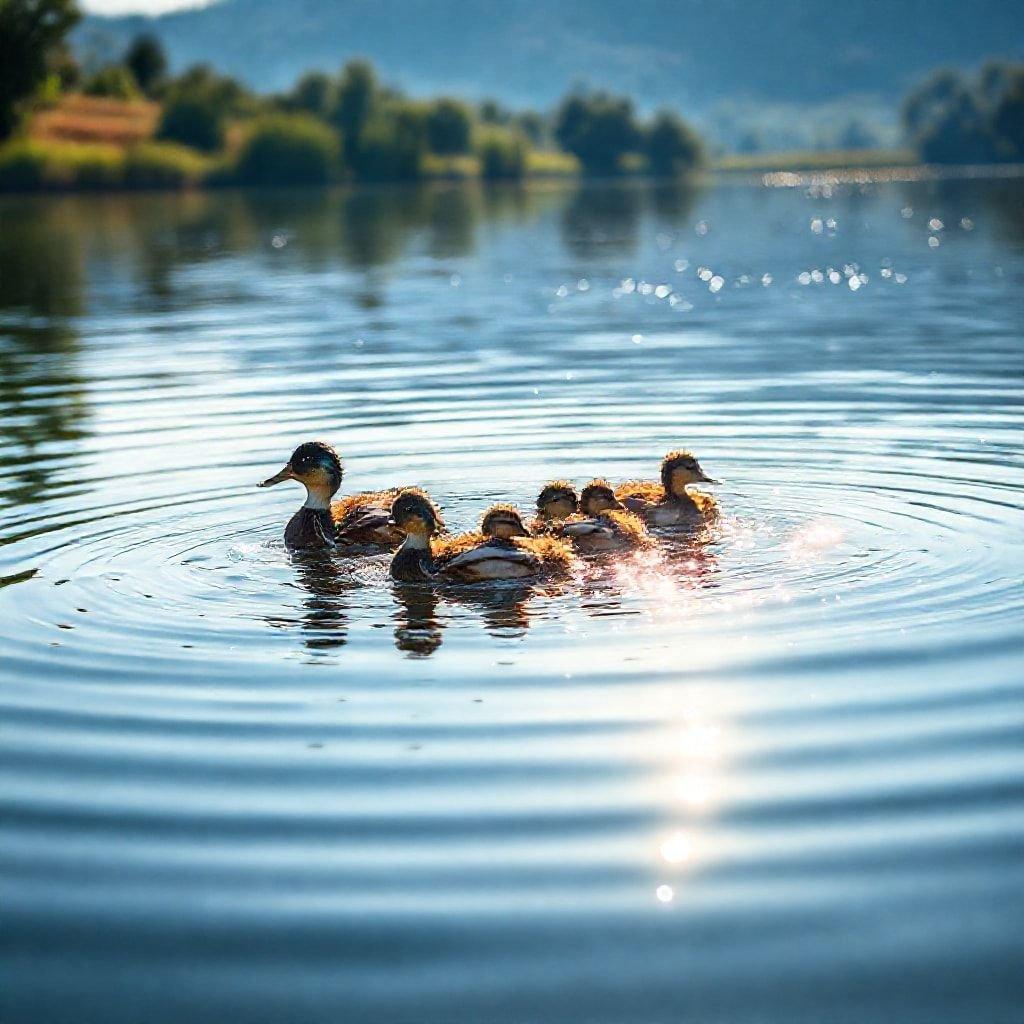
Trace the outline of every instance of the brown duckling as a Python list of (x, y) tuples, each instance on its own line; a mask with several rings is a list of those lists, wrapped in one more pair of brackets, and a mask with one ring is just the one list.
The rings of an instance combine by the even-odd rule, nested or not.
[(390, 550), (401, 544), (402, 535), (389, 524), (390, 506), (399, 489), (363, 493), (331, 501), (341, 485), (343, 474), (342, 461), (334, 448), (324, 442), (312, 441), (298, 446), (282, 470), (260, 483), (259, 487), (270, 487), (286, 480), (296, 480), (306, 487), (306, 501), (286, 525), (284, 536), (286, 545), (291, 549), (311, 549), (340, 546), (363, 547)]
[(605, 480), (594, 480), (584, 488), (580, 495), (578, 515), (571, 516), (562, 522), (559, 532), (562, 536), (568, 537), (580, 551), (588, 553), (619, 551), (647, 547), (653, 543), (642, 520), (624, 508), (615, 496), (611, 487)]
[(628, 510), (638, 515), (650, 526), (661, 527), (689, 525), (717, 514), (717, 503), (711, 495), (689, 488), (696, 483), (716, 484), (720, 482), (707, 475), (691, 452), (678, 449), (666, 455), (661, 466), (660, 481), (629, 481), (616, 488), (615, 495)]
[(425, 492), (412, 488), (402, 491), (393, 502), (391, 515), (393, 523), (406, 537), (392, 561), (391, 574), (395, 579), (408, 582), (443, 580), (458, 582), (475, 582), (532, 578), (564, 572), (571, 568), (574, 558), (567, 544), (550, 537), (535, 538), (530, 536), (517, 510), (511, 505), (495, 505), (483, 515), (480, 531), (453, 537), (437, 537), (445, 527), (438, 510)]
[(530, 532), (535, 535), (551, 533), (557, 533), (563, 521), (576, 514), (579, 508), (579, 496), (574, 484), (565, 480), (556, 480), (548, 483), (541, 489), (536, 502), (537, 514), (530, 524)]

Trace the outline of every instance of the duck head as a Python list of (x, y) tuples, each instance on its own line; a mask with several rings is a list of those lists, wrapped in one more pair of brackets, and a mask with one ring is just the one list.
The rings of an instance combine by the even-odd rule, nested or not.
[(518, 510), (510, 504), (497, 504), (490, 507), (483, 515), (480, 528), (482, 535), (502, 540), (508, 540), (517, 536), (529, 536), (529, 532), (525, 526)]
[(329, 509), (331, 497), (340, 489), (343, 475), (342, 461), (334, 448), (324, 442), (312, 441), (299, 445), (292, 454), (285, 466), (277, 473), (260, 483), (259, 487), (270, 487), (287, 480), (296, 480), (305, 486), (307, 494), (305, 507), (315, 509)]
[(588, 516), (595, 516), (605, 511), (625, 508), (615, 496), (612, 488), (605, 480), (594, 480), (583, 489), (580, 496), (579, 506), (581, 512)]
[(558, 521), (566, 519), (577, 511), (579, 507), (579, 496), (574, 486), (567, 481), (551, 481), (543, 487), (537, 499), (537, 512), (540, 519), (546, 521)]
[(717, 484), (721, 482), (706, 474), (693, 454), (685, 450), (678, 450), (669, 453), (663, 460), (661, 468), (661, 481), (666, 495), (678, 498), (686, 498), (686, 489), (689, 485), (697, 483)]
[(407, 545), (427, 548), (431, 537), (445, 529), (445, 525), (434, 503), (425, 492), (417, 488), (407, 488), (399, 493), (392, 503), (389, 523), (405, 535)]

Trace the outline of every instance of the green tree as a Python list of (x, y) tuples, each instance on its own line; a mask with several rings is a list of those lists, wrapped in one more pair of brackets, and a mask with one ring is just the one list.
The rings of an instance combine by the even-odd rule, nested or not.
[(242, 184), (265, 185), (322, 185), (332, 180), (338, 172), (340, 147), (337, 133), (325, 124), (305, 115), (279, 115), (264, 117), (259, 121), (241, 149), (236, 166), (236, 177)]
[(99, 70), (86, 81), (83, 91), (86, 95), (129, 100), (138, 97), (136, 81), (129, 69), (123, 65), (108, 65)]
[(636, 151), (641, 143), (641, 133), (636, 121), (632, 100), (625, 97), (617, 97), (604, 92), (588, 93), (576, 92), (565, 98), (556, 113), (555, 136), (562, 148), (575, 155), (588, 172), (605, 174), (617, 171), (625, 154)]
[(469, 150), (472, 124), (469, 109), (465, 104), (451, 98), (440, 98), (432, 103), (427, 111), (425, 123), (428, 145), (431, 151), (440, 155), (462, 154)]
[(310, 72), (301, 77), (295, 85), (288, 97), (288, 105), (293, 109), (305, 111), (318, 117), (325, 118), (330, 114), (334, 104), (334, 84), (330, 76), (321, 72)]
[(220, 149), (224, 143), (224, 113), (222, 108), (211, 96), (200, 91), (187, 91), (177, 93), (165, 104), (161, 120), (156, 133), (157, 138), (179, 143), (197, 149), (210, 152)]
[(164, 82), (167, 72), (167, 61), (161, 42), (153, 35), (144, 33), (135, 37), (124, 56), (124, 64), (131, 72), (139, 88), (148, 96), (156, 95)]
[(1018, 66), (1007, 73), (1002, 94), (995, 104), (992, 116), (992, 126), (999, 159), (1017, 162), (1024, 162), (1024, 66)]
[(358, 152), (349, 160), (360, 179), (372, 181), (392, 181), (415, 180), (421, 176), (423, 159), (427, 149), (424, 111), (420, 105), (407, 100), (391, 102), (377, 111), (362, 130)]
[(480, 159), (482, 177), (487, 180), (516, 179), (523, 177), (526, 171), (528, 146), (523, 136), (516, 131), (494, 125), (486, 125), (479, 131), (476, 148)]
[(376, 74), (371, 64), (364, 60), (352, 60), (342, 69), (337, 88), (332, 120), (341, 132), (346, 152), (354, 157), (359, 151), (362, 134), (378, 103), (379, 89)]
[(74, 0), (0, 0), (0, 140), (8, 137), (16, 126), (19, 104), (31, 96), (47, 77), (51, 57), (60, 50), (65, 35), (79, 21), (80, 15)]
[(666, 176), (676, 175), (693, 170), (703, 162), (703, 147), (699, 135), (674, 111), (662, 110), (655, 115), (645, 134), (644, 147), (650, 169), (653, 173)]

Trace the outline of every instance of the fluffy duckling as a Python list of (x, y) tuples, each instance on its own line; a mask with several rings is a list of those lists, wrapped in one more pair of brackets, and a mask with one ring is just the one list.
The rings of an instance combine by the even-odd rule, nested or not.
[(556, 480), (546, 484), (539, 493), (536, 504), (537, 514), (530, 524), (530, 530), (533, 535), (557, 533), (564, 521), (578, 512), (579, 506), (579, 496), (575, 487), (570, 481)]
[(605, 480), (594, 480), (584, 488), (580, 495), (578, 515), (570, 516), (562, 522), (559, 532), (563, 536), (568, 537), (579, 550), (589, 553), (625, 550), (650, 546), (652, 542), (641, 519), (625, 509), (615, 496), (611, 487)]
[(305, 549), (328, 548), (336, 545), (366, 547), (390, 550), (401, 544), (402, 535), (389, 524), (390, 506), (399, 489), (362, 493), (331, 502), (341, 485), (343, 474), (342, 461), (334, 448), (324, 442), (312, 441), (298, 446), (282, 470), (260, 483), (259, 487), (270, 487), (286, 480), (295, 480), (303, 484), (306, 490), (306, 501), (287, 524), (283, 537), (289, 549)]
[(395, 579), (408, 582), (422, 582), (440, 579), (458, 582), (472, 582), (519, 579), (555, 574), (570, 569), (574, 558), (567, 545), (553, 538), (535, 538), (530, 536), (517, 510), (511, 505), (495, 505), (484, 514), (479, 532), (453, 537), (436, 537), (445, 528), (440, 514), (426, 493), (418, 489), (405, 489), (397, 496), (392, 506), (391, 519), (406, 538), (392, 560), (391, 573)]
[(628, 510), (638, 515), (649, 525), (657, 527), (668, 527), (693, 523), (703, 517), (711, 517), (717, 514), (717, 503), (712, 496), (689, 488), (696, 483), (718, 484), (720, 482), (707, 475), (691, 452), (678, 449), (666, 455), (661, 466), (660, 481), (629, 481), (616, 488), (615, 495)]

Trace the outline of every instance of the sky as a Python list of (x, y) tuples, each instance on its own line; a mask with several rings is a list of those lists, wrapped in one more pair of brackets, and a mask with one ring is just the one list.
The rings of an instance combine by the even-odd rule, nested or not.
[(158, 14), (170, 10), (203, 5), (203, 0), (80, 0), (80, 7), (89, 13), (112, 15), (129, 13)]

